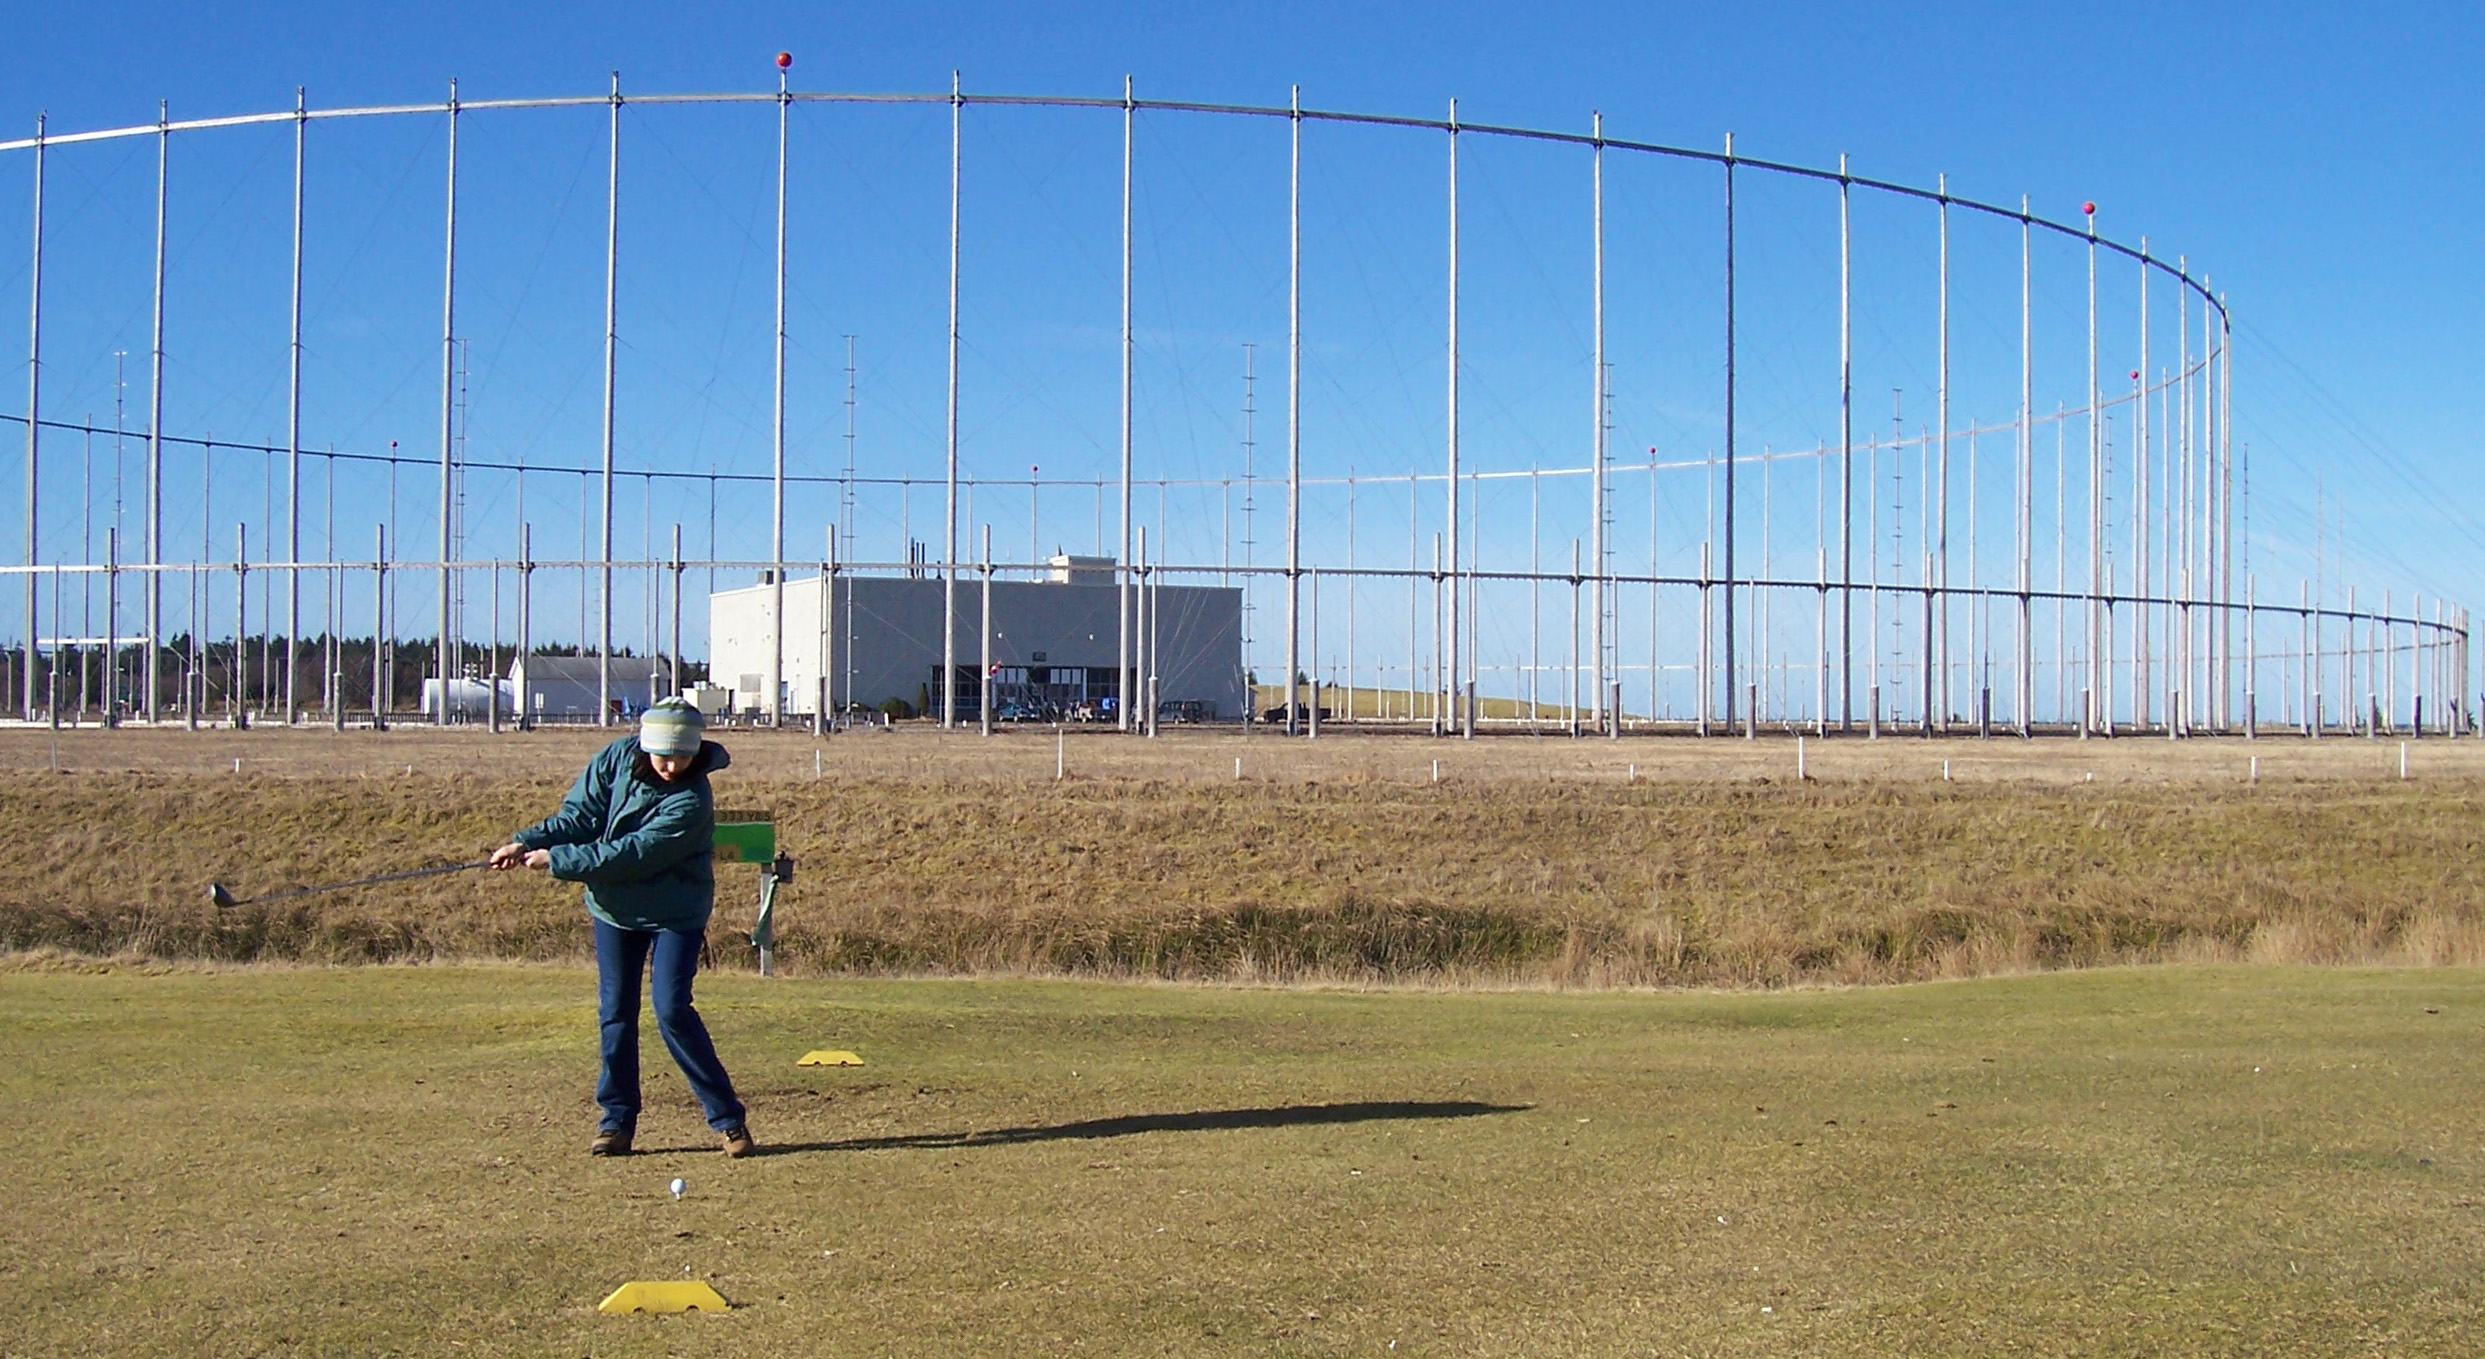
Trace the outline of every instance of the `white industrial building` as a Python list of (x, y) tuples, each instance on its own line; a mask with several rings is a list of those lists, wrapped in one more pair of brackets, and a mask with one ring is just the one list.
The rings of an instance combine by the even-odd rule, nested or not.
[[(899, 705), (915, 714), (938, 715), (944, 582), (935, 570), (908, 576), (838, 576), (825, 599), (819, 574), (785, 581), (780, 711), (789, 715), (842, 712)], [(1048, 579), (992, 580), (990, 653), (996, 719), (1111, 718), (1120, 705), (1118, 589), (1110, 559), (1056, 557)], [(1242, 592), (1237, 588), (1157, 585), (1146, 587), (1143, 626), (1134, 630), (1132, 664), (1140, 693), (1152, 674), (1161, 715), (1184, 720), (1240, 719), (1248, 710), (1241, 651)], [(766, 582), (710, 595), (710, 682), (729, 688), (736, 713), (765, 713), (775, 587)], [(960, 570), (955, 586), (955, 711), (962, 721), (980, 716), (985, 582), (977, 570)]]

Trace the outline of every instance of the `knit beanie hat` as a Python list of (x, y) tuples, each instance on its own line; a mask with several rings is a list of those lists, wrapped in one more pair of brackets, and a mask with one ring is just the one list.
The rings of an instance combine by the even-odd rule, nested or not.
[(668, 697), (649, 707), (642, 715), (639, 725), (639, 742), (642, 750), (651, 755), (688, 756), (696, 754), (701, 746), (705, 718), (696, 706), (681, 697)]

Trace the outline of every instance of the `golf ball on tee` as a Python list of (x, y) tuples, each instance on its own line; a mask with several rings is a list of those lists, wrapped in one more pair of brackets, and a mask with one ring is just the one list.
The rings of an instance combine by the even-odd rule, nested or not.
[(683, 1195), (686, 1185), (684, 1179), (676, 1177), (670, 1181), (669, 1188), (672, 1197), (678, 1201)]

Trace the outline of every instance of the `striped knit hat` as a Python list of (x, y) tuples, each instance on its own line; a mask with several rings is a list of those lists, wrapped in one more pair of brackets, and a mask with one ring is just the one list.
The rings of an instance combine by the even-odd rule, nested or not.
[(698, 708), (682, 697), (668, 697), (649, 707), (642, 715), (639, 726), (639, 742), (642, 750), (651, 755), (687, 756), (696, 754), (701, 747), (704, 719)]

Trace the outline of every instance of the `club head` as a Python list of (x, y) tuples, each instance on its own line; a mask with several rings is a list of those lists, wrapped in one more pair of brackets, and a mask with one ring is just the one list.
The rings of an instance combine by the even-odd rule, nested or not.
[(226, 887), (219, 883), (210, 883), (209, 893), (212, 903), (219, 908), (230, 908), (237, 904), (235, 899)]

